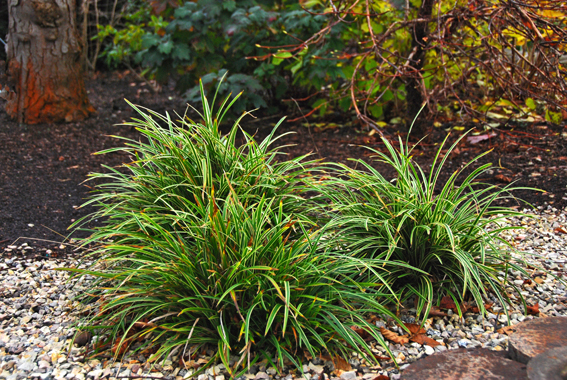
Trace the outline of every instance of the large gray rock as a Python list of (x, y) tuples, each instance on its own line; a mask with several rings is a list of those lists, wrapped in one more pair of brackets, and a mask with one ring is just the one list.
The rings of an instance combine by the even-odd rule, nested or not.
[(535, 319), (515, 325), (516, 332), (509, 337), (509, 357), (514, 360), (526, 364), (538, 355), (552, 349), (567, 346), (567, 317), (549, 317)]
[(478, 348), (469, 350), (463, 349), (446, 351), (429, 356), (413, 363), (402, 372), (402, 379), (411, 380), (522, 380), (527, 380), (526, 370), (526, 366), (520, 363), (508, 359), (505, 352), (498, 352), (482, 348)]
[(567, 379), (567, 346), (565, 347), (555, 348), (538, 355), (528, 363), (527, 371), (529, 380), (563, 380)]

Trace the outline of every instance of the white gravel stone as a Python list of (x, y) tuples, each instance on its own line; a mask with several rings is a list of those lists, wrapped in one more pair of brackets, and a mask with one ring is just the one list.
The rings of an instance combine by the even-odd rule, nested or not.
[(340, 379), (345, 380), (352, 380), (357, 378), (357, 376), (356, 371), (346, 371), (341, 374)]
[(428, 345), (425, 345), (424, 348), (425, 354), (428, 355), (433, 355), (435, 352), (434, 348)]

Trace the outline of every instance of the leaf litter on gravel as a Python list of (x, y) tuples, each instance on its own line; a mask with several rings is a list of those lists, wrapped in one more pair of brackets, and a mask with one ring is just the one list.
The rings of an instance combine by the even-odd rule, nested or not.
[(434, 347), (440, 345), (440, 343), (431, 338), (426, 335), (426, 330), (418, 324), (408, 323), (404, 323), (404, 325), (409, 333), (409, 334), (400, 335), (392, 331), (385, 328), (380, 328), (380, 331), (386, 339), (398, 344), (405, 344), (411, 341), (423, 345), (428, 345)]

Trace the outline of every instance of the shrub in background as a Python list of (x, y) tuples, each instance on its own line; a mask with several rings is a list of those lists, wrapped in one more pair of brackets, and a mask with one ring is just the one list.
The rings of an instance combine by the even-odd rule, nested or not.
[[(97, 336), (108, 335), (108, 344), (117, 356), (128, 348), (140, 351), (159, 344), (154, 356), (165, 358), (175, 350), (183, 356), (205, 345), (218, 351), (211, 361), (222, 360), (229, 370), (237, 372), (258, 357), (276, 358), (279, 367), (292, 363), (301, 369), (301, 354), (305, 351), (314, 356), (322, 352), (348, 357), (353, 349), (371, 361), (375, 361), (369, 346), (358, 333), (362, 329), (384, 345), (377, 328), (363, 319), (368, 312), (392, 314), (379, 302), (389, 295), (378, 291), (384, 286), (361, 279), (360, 272), (373, 273), (363, 278), (384, 281), (372, 267), (377, 264), (321, 249), (320, 239), (323, 235), (308, 215), (312, 202), (301, 197), (310, 179), (297, 177), (308, 172), (301, 158), (280, 162), (275, 161), (276, 152), (269, 149), (274, 132), (260, 144), (244, 133), (246, 144), (236, 147), (237, 122), (226, 137), (219, 134), (218, 125), (234, 101), (225, 100), (215, 115), (202, 92), (203, 124), (182, 119), (177, 127), (170, 117), (139, 111), (144, 118), (133, 123), (148, 142), (128, 141), (127, 146), (106, 151), (127, 151), (134, 159), (124, 166), (125, 173), (111, 169), (110, 173), (92, 175), (104, 182), (97, 186), (99, 193), (90, 202), (101, 209), (78, 223), (94, 218), (106, 220), (84, 243), (96, 243), (95, 254), (101, 257), (92, 269), (77, 272), (97, 277), (89, 293), (97, 298), (97, 313), (82, 327), (94, 331)], [(234, 367), (229, 365), (230, 355), (240, 355)], [(166, 125), (161, 127), (155, 117)]]
[[(227, 69), (229, 73), (221, 87), (221, 94), (245, 92), (232, 108), (239, 112), (249, 108), (270, 107), (278, 111), (281, 106), (280, 100), (292, 89), (297, 89), (301, 92), (318, 91), (328, 83), (333, 83), (343, 76), (343, 71), (335, 62), (319, 59), (332, 51), (343, 49), (344, 45), (338, 32), (343, 29), (343, 24), (333, 28), (333, 32), (310, 48), (300, 46), (300, 41), (305, 40), (324, 27), (328, 20), (327, 15), (317, 13), (325, 8), (321, 6), (312, 7), (313, 13), (305, 12), (297, 1), (267, 1), (256, 0), (215, 2), (201, 0), (184, 2), (180, 4), (153, 2), (153, 6), (127, 8), (124, 26), (107, 25), (101, 28), (97, 38), (105, 42), (104, 56), (108, 65), (119, 65), (123, 63), (142, 67), (160, 82), (174, 76), (178, 88), (191, 104), (200, 101), (198, 81), (201, 77), (205, 85), (214, 88)], [(285, 60), (293, 55), (284, 49), (294, 45), (294, 60)], [(291, 78), (298, 70), (303, 72), (297, 78)]]
[[(561, 1), (551, 1), (543, 3), (530, 0), (518, 5), (501, 0), (473, 1), (393, 0), (343, 1), (338, 3), (319, 0), (253, 0), (213, 2), (209, 1), (123, 0), (112, 2), (100, 0), (97, 4), (108, 10), (124, 4), (119, 17), (103, 18), (97, 16), (113, 12), (95, 12), (99, 30), (96, 40), (95, 56), (101, 46), (108, 66), (143, 67), (144, 73), (162, 81), (173, 76), (189, 102), (199, 101), (198, 78), (203, 77), (212, 81), (223, 76), (222, 69), (230, 72), (223, 91), (236, 93), (245, 88), (247, 94), (235, 104), (238, 110), (268, 106), (273, 111), (281, 110), (281, 99), (292, 97), (300, 100), (300, 106), (327, 116), (329, 110), (354, 111), (363, 123), (374, 127), (409, 122), (423, 103), (428, 104), (424, 112), (432, 116), (476, 125), (481, 121), (493, 128), (510, 119), (527, 123), (542, 119), (558, 124), (565, 118), (566, 79), (567, 17)], [(413, 134), (424, 134), (430, 125), (417, 123)]]
[(522, 214), (509, 208), (495, 206), (493, 202), (510, 196), (508, 187), (501, 188), (476, 182), (491, 164), (482, 165), (464, 177), (463, 172), (483, 155), (477, 157), (451, 176), (436, 193), (437, 183), (445, 162), (459, 141), (455, 142), (440, 159), (444, 143), (440, 147), (428, 174), (411, 159), (412, 150), (400, 140), (400, 147), (397, 151), (388, 140), (382, 139), (389, 154), (373, 150), (379, 160), (392, 166), (397, 171), (397, 178), (389, 182), (371, 165), (361, 160), (355, 160), (364, 170), (353, 169), (338, 163), (338, 178), (321, 184), (320, 189), (331, 201), (331, 208), (335, 216), (328, 228), (337, 234), (328, 243), (340, 251), (356, 257), (380, 259), (383, 263), (385, 283), (390, 285), (402, 301), (415, 296), (418, 316), (424, 311), (425, 319), (432, 305), (444, 295), (451, 295), (457, 305), (471, 297), (484, 313), (484, 297), (490, 290), (498, 297), (506, 310), (507, 295), (504, 286), (515, 287), (512, 281), (502, 277), (511, 268), (527, 274), (513, 259), (512, 254), (517, 251), (499, 236), (503, 230), (522, 227), (498, 227), (499, 220)]

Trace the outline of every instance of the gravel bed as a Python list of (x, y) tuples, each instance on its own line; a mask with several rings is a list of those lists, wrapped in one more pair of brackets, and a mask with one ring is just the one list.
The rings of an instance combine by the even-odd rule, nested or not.
[[(225, 380), (230, 377), (221, 363), (196, 376), (192, 374), (213, 355), (213, 351), (203, 352), (181, 368), (178, 352), (174, 352), (163, 362), (150, 363), (144, 354), (128, 352), (119, 363), (110, 357), (91, 358), (86, 346), (72, 345), (76, 334), (75, 323), (84, 307), (73, 298), (85, 290), (85, 283), (69, 279), (69, 273), (55, 269), (62, 267), (86, 267), (90, 262), (80, 262), (77, 256), (50, 257), (51, 251), (24, 244), (6, 247), (0, 261), (0, 379), (70, 379), (169, 379)], [(373, 380), (381, 375), (394, 379), (399, 378), (404, 368), (420, 358), (449, 349), (483, 347), (498, 351), (506, 350), (508, 343), (507, 319), (495, 296), (486, 301), (495, 303), (485, 317), (477, 313), (465, 313), (462, 317), (448, 309), (446, 316), (432, 317), (425, 322), (426, 335), (441, 344), (435, 347), (412, 342), (402, 345), (390, 342), (390, 347), (400, 366), (399, 371), (389, 359), (380, 360), (380, 366), (370, 366), (354, 354), (349, 361), (351, 369), (337, 370), (332, 362), (317, 357), (304, 365), (304, 375), (297, 371), (285, 371), (281, 374), (266, 361), (257, 363), (239, 380), (254, 379), (287, 379), (302, 378), (306, 380), (351, 380), (358, 379)], [(506, 239), (527, 254), (528, 262), (564, 279), (567, 271), (567, 210), (559, 210), (549, 207), (535, 211), (526, 211), (535, 218), (511, 218), (506, 224), (526, 226), (525, 230), (507, 232)], [(508, 273), (520, 290), (528, 306), (539, 305), (539, 315), (526, 315), (519, 297), (509, 288), (514, 301), (510, 314), (512, 326), (525, 320), (546, 316), (567, 316), (567, 292), (565, 286), (543, 271), (530, 268), (530, 279), (524, 278), (514, 271)], [(414, 309), (408, 308), (401, 313), (401, 320), (410, 323), (416, 322)], [(402, 334), (402, 329), (388, 321), (376, 320), (377, 325)], [(376, 344), (374, 353), (381, 358), (387, 356), (385, 350)]]

